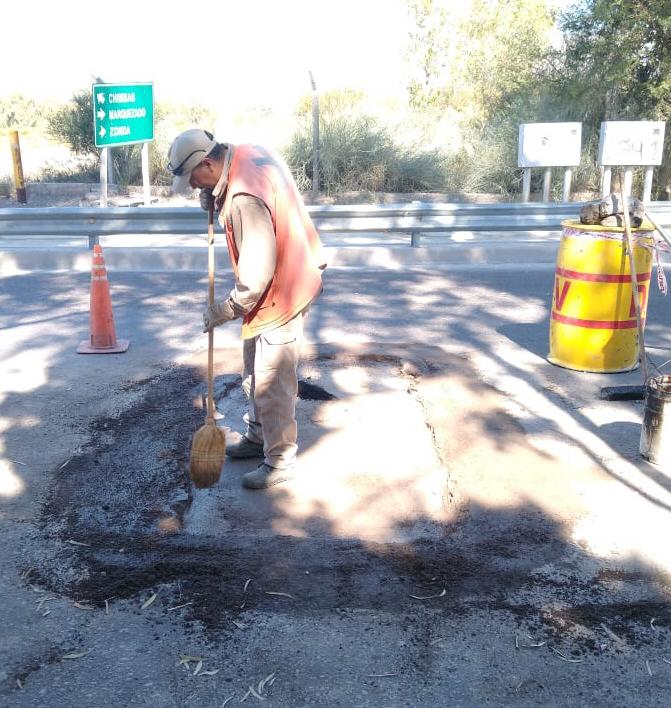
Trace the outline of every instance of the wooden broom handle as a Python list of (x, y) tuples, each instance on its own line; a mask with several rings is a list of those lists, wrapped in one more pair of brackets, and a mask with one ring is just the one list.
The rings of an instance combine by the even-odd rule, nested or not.
[[(212, 199), (208, 209), (208, 303), (210, 306), (214, 305), (214, 271), (215, 267), (214, 254), (214, 205)], [(213, 327), (208, 332), (208, 383), (207, 406), (207, 418), (214, 421), (213, 380), (213, 371), (214, 367), (213, 352)]]
[(624, 228), (629, 252), (630, 273), (632, 285), (632, 294), (635, 310), (638, 333), (639, 353), (639, 358), (645, 386), (648, 380), (648, 376), (641, 309), (638, 288), (638, 284), (634, 254), (634, 247), (630, 224), (629, 213), (628, 194), (625, 194), (624, 182), (621, 172), (619, 176), (620, 182), (620, 189), (623, 205)]

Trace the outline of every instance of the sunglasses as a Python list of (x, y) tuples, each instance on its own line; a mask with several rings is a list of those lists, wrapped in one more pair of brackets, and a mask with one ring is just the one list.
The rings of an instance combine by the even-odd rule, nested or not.
[[(206, 154), (206, 150), (202, 149), (198, 149), (193, 151), (177, 166), (173, 168), (169, 162), (168, 167), (169, 171), (176, 177), (181, 176), (184, 172), (184, 166), (187, 161), (195, 154), (201, 152)], [(191, 169), (195, 169), (195, 167)]]

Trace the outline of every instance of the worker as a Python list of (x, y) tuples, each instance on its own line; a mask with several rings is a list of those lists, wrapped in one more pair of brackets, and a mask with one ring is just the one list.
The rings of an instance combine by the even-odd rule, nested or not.
[(297, 443), (295, 404), (298, 390), (297, 369), (305, 319), (309, 308), (322, 291), (322, 272), (326, 265), (320, 240), (289, 169), (277, 155), (259, 146), (218, 143), (210, 132), (200, 129), (191, 129), (177, 135), (169, 150), (169, 169), (174, 176), (173, 191), (182, 194), (191, 189), (200, 189), (200, 205), (207, 211), (212, 203), (226, 235), (229, 255), (235, 276), (235, 284), (226, 299), (208, 307), (203, 316), (204, 331), (242, 317), (243, 361), (242, 386), (249, 403), (244, 418), (246, 429), (242, 435), (233, 433), (234, 441), (227, 445), (227, 455), (233, 458), (262, 458), (261, 465), (243, 476), (242, 485), (249, 489), (263, 489), (292, 478), (295, 470)]

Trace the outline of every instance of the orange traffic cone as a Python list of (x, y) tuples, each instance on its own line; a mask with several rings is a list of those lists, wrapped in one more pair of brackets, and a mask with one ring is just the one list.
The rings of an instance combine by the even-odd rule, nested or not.
[(87, 354), (98, 353), (102, 354), (125, 352), (129, 346), (129, 340), (117, 340), (116, 335), (107, 272), (101, 246), (97, 243), (94, 247), (91, 278), (90, 305), (90, 341), (82, 341), (77, 348), (77, 353)]

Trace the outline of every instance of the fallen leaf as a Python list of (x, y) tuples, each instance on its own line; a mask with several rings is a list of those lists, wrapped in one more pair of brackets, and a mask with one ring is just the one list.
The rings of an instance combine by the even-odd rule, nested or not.
[(37, 604), (37, 611), (40, 611), (42, 608), (42, 606), (45, 602), (57, 600), (59, 598), (55, 597), (44, 597), (39, 599), (36, 604)]
[(573, 659), (568, 657), (562, 653), (562, 652), (551, 646), (548, 647), (555, 653), (563, 660), (570, 663), (580, 663), (584, 660), (582, 659)]
[(246, 629), (247, 625), (244, 624), (244, 623), (236, 621), (237, 620), (232, 620), (233, 624), (239, 629), (242, 630)]
[(200, 671), (197, 675), (202, 676), (212, 676), (217, 674), (222, 669), (217, 669), (213, 670), (204, 670)]
[(650, 664), (648, 660), (647, 659), (645, 663), (646, 665), (647, 671), (650, 677), (651, 676), (653, 675), (650, 665)]
[(383, 673), (381, 674), (369, 674), (368, 677), (393, 677), (398, 675), (395, 673)]
[(74, 601), (73, 606), (78, 608), (79, 609), (89, 611), (94, 611), (95, 608), (89, 605), (83, 604)]
[(245, 594), (247, 590), (249, 585), (250, 584), (252, 579), (251, 578), (247, 580), (244, 586), (243, 592), (245, 592)]
[(144, 610), (148, 608), (155, 600), (157, 596), (157, 593), (153, 593), (143, 604), (141, 607), (141, 610)]
[(87, 650), (87, 651), (76, 653), (69, 653), (60, 657), (61, 659), (66, 660), (73, 660), (81, 658), (89, 654), (91, 650)]
[(261, 696), (254, 688), (250, 686), (249, 690), (253, 696), (262, 701), (265, 700), (265, 697)]
[(446, 590), (444, 587), (441, 593), (428, 596), (422, 596), (408, 595), (412, 598), (418, 600), (426, 600), (433, 599), (445, 596), (446, 594)]
[(168, 612), (180, 609), (190, 605), (191, 605), (195, 604), (192, 602), (188, 602), (183, 604), (169, 608), (168, 607)]
[(59, 467), (59, 470), (64, 468), (64, 467), (68, 465), (72, 458), (70, 458)]
[(233, 700), (235, 696), (233, 695), (227, 698), (226, 698), (222, 704), (221, 708), (225, 708), (226, 704)]
[(45, 617), (51, 613), (51, 610), (49, 610), (45, 611), (42, 615), (44, 617)]
[(605, 633), (613, 640), (621, 644), (623, 640), (617, 635), (608, 627), (603, 623), (601, 623), (601, 626)]
[(91, 547), (91, 544), (76, 541), (72, 539), (68, 539), (67, 542), (68, 543), (72, 545), (88, 547)]
[(663, 658), (662, 661), (664, 661), (666, 663), (671, 665), (671, 660), (669, 660), (665, 658)]
[(287, 597), (287, 598), (295, 600), (296, 598), (290, 594), (289, 593), (279, 592), (266, 591), (265, 594), (275, 596)]
[(198, 662), (203, 660), (203, 657), (198, 656), (184, 655), (180, 655), (180, 658), (179, 665), (187, 665), (188, 667), (189, 662), (194, 661)]
[(26, 463), (10, 459), (9, 461), (22, 466), (27, 466), (27, 464)]
[(259, 694), (263, 693), (266, 685), (270, 682), (270, 686), (274, 680), (275, 672), (273, 672), (264, 679), (259, 682), (257, 689)]
[(202, 668), (203, 664), (203, 660), (199, 660), (198, 663), (197, 663), (193, 673), (194, 676), (197, 676)]
[(23, 690), (23, 685), (20, 679), (18, 677), (16, 680), (17, 685), (20, 690)]

